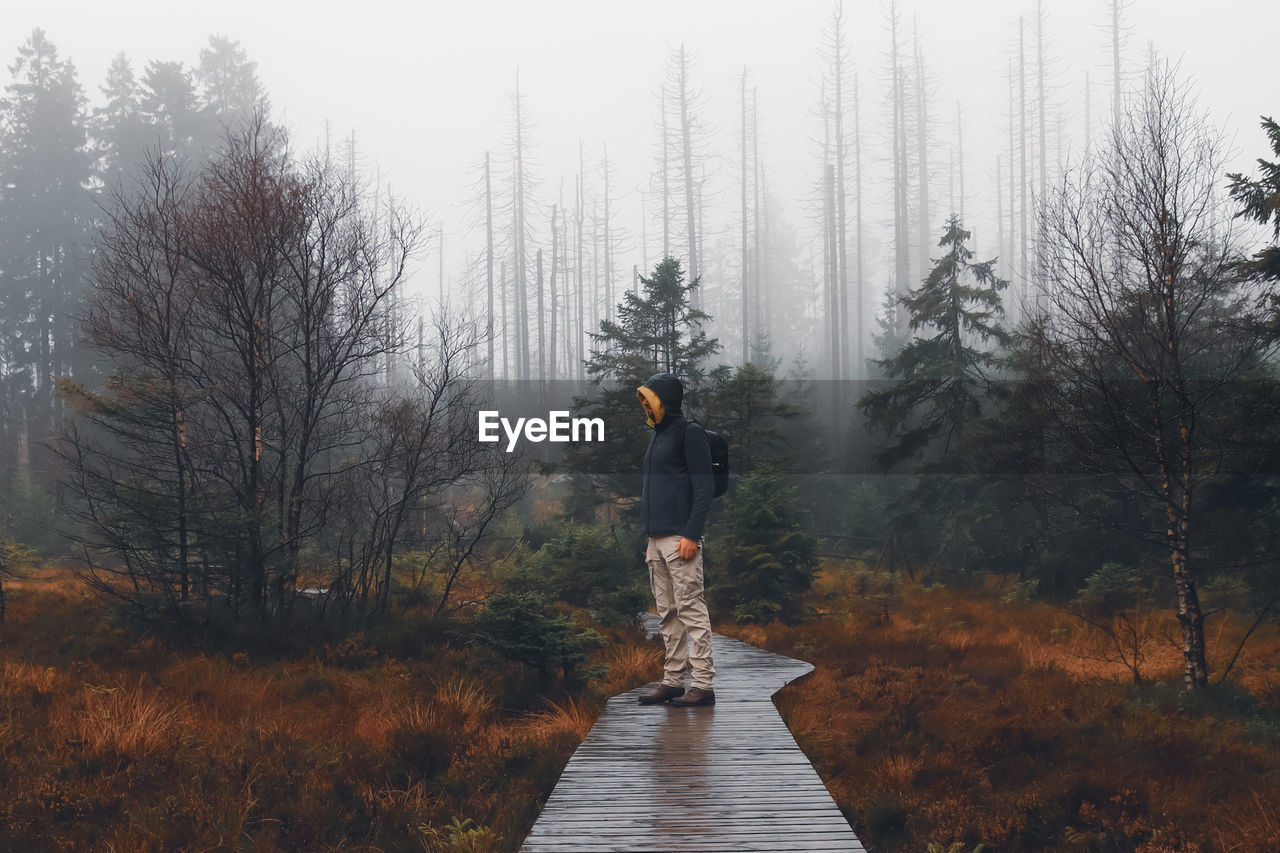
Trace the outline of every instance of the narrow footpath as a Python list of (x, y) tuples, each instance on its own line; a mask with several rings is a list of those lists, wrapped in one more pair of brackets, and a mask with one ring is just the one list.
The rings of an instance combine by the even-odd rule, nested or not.
[[(585, 739), (573, 755), (521, 849), (529, 853), (601, 853), (617, 851), (861, 851), (865, 850), (779, 715), (770, 697), (783, 686), (812, 671), (814, 666), (717, 634), (713, 635), (717, 705), (704, 707), (639, 706), (636, 700), (643, 687), (612, 698)], [(650, 633), (656, 632), (657, 616), (645, 616)]]

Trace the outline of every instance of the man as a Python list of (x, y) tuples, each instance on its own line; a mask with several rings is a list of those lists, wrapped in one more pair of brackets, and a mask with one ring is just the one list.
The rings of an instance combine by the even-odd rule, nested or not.
[[(681, 412), (683, 386), (676, 376), (659, 372), (636, 389), (653, 434), (644, 457), (641, 526), (648, 539), (646, 556), (665, 649), (664, 678), (658, 686), (640, 696), (640, 705), (668, 703), (681, 708), (715, 704), (710, 622), (704, 592), (702, 549), (703, 529), (714, 493), (711, 452), (706, 434), (701, 426), (686, 419)], [(687, 667), (691, 674), (690, 689), (683, 689), (683, 676)]]

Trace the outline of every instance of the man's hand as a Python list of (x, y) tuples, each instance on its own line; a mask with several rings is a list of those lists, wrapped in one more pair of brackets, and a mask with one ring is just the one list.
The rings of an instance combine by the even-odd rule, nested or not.
[(692, 540), (681, 536), (678, 545), (678, 552), (681, 559), (688, 560), (696, 556), (699, 550), (699, 544)]

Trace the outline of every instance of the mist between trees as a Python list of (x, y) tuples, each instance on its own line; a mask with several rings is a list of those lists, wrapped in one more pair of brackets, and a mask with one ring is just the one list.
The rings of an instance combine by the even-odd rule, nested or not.
[[(91, 122), (73, 69), (38, 30), (20, 50), (5, 106), (3, 161), (4, 476), (0, 489), (8, 527), (21, 539), (54, 552), (71, 540), (90, 583), (148, 613), (289, 613), (301, 574), (327, 578), (327, 607), (387, 607), (401, 550), (428, 551), (443, 574), (435, 608), (447, 610), (457, 577), (479, 559), (501, 518), (538, 482), (564, 483), (563, 516), (634, 533), (637, 464), (645, 441), (633, 389), (658, 369), (684, 378), (691, 412), (728, 437), (752, 514), (727, 497), (726, 536), (760, 559), (762, 519), (787, 519), (778, 535), (820, 538), (874, 564), (940, 578), (1002, 573), (1068, 602), (1107, 564), (1125, 563), (1178, 617), (1188, 688), (1205, 687), (1210, 674), (1201, 592), (1264, 623), (1278, 599), (1275, 510), (1276, 315), (1270, 254), (1247, 265), (1237, 212), (1269, 225), (1274, 217), (1274, 170), (1227, 184), (1220, 140), (1177, 72), (1153, 56), (1140, 87), (1122, 87), (1120, 4), (1113, 6), (1114, 92), (1111, 122), (1072, 171), (1051, 160), (1044, 15), (1018, 30), (1017, 73), (1010, 75), (1009, 160), (996, 159), (999, 250), (977, 257), (965, 218), (964, 154), (952, 163), (948, 216), (939, 215), (931, 87), (918, 34), (889, 3), (887, 76), (892, 146), (892, 213), (893, 238), (873, 237), (859, 83), (850, 66), (843, 10), (835, 9), (821, 54), (819, 166), (813, 194), (817, 241), (808, 255), (772, 210), (749, 69), (742, 73), (733, 252), (707, 220), (716, 177), (691, 50), (673, 49), (657, 93), (657, 148), (640, 251), (618, 223), (608, 148), (592, 170), (582, 146), (569, 200), (550, 204), (535, 177), (529, 104), (516, 84), (506, 151), (482, 156), (473, 213), (484, 244), (466, 273), (468, 298), (430, 318), (405, 295), (410, 269), (445, 230), (369, 179), (353, 137), (301, 155), (273, 122), (253, 65), (233, 41), (212, 39), (194, 77), (178, 63), (150, 63), (140, 84), (123, 58), (115, 64)], [(518, 455), (476, 440), (478, 410), (536, 417), (564, 407), (605, 421), (605, 441)], [(729, 595), (747, 614), (778, 614), (792, 589)], [(809, 577), (817, 561), (812, 543), (796, 547), (795, 578)], [(623, 258), (662, 257), (624, 273)], [(869, 263), (874, 241), (893, 263)]]
[(422, 233), (421, 223), (395, 199), (372, 197), (348, 170), (320, 157), (297, 163), (284, 149), (278, 133), (256, 122), (226, 139), (226, 148), (197, 175), (187, 176), (169, 158), (155, 157), (110, 207), (92, 259), (90, 296), (80, 318), (84, 339), (114, 366), (101, 391), (64, 379), (59, 394), (74, 414), (51, 449), (64, 467), (71, 518), (78, 523), (90, 582), (118, 596), (122, 588), (108, 576), (122, 573), (130, 579), (128, 597), (159, 597), (168, 608), (217, 596), (232, 609), (286, 609), (294, 597), (300, 564), (323, 558), (333, 567), (328, 586), (350, 591), (342, 600), (387, 602), (396, 547), (411, 524), (422, 537), (432, 530), (464, 559), (496, 516), (521, 493), (522, 473), (514, 463), (475, 441), (474, 329), (442, 315), (405, 362), (392, 361), (407, 348), (394, 294), (402, 286), (406, 262)]

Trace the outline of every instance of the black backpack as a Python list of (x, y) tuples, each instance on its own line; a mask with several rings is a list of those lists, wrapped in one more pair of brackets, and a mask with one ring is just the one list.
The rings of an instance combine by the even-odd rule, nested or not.
[(704, 427), (695, 419), (689, 418), (689, 423), (696, 423), (702, 428), (708, 440), (712, 462), (714, 486), (714, 497), (722, 496), (727, 491), (729, 476), (729, 447), (726, 439), (718, 433)]

